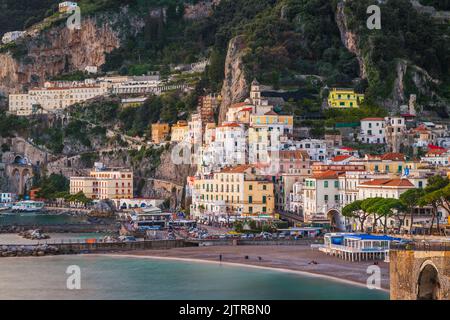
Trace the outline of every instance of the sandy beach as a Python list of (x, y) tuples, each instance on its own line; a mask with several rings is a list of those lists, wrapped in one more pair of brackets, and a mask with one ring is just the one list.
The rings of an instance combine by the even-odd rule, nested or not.
[[(116, 255), (122, 255), (138, 257), (147, 257), (176, 259), (190, 261), (198, 261), (220, 263), (219, 255), (222, 254), (222, 263), (226, 263), (277, 269), (283, 271), (305, 273), (333, 278), (340, 281), (347, 281), (365, 285), (369, 274), (367, 274), (367, 267), (374, 264), (371, 262), (351, 262), (342, 260), (312, 249), (308, 246), (212, 246), (208, 247), (176, 248), (168, 250), (150, 250), (119, 253)], [(389, 290), (389, 264), (379, 260), (379, 266), (381, 270), (381, 285), (383, 289)], [(316, 261), (319, 264), (309, 264), (312, 260)], [(248, 255), (248, 259), (244, 258)], [(258, 257), (262, 257), (260, 261)]]

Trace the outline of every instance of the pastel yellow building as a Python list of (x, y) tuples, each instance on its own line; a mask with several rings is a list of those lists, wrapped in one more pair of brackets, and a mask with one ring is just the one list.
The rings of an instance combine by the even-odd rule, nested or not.
[(293, 126), (293, 116), (291, 115), (280, 115), (273, 111), (269, 111), (262, 115), (251, 115), (250, 118), (250, 125), (253, 126), (258, 126), (262, 125), (263, 126), (282, 125), (288, 128), (292, 128)]
[(328, 106), (331, 108), (359, 108), (360, 104), (364, 101), (364, 95), (356, 93), (353, 89), (337, 88), (332, 88), (329, 94), (328, 99)]
[(259, 215), (272, 215), (274, 212), (274, 198), (273, 183), (267, 181), (251, 180), (246, 180), (244, 183), (244, 194), (242, 215), (246, 216)]
[(155, 123), (151, 125), (151, 139), (153, 143), (158, 144), (162, 143), (162, 142), (166, 141), (167, 138), (170, 132), (170, 127), (168, 123)]
[(365, 167), (366, 171), (378, 173), (391, 174), (402, 174), (406, 168), (413, 170), (417, 169), (419, 167), (420, 163), (416, 161), (407, 161), (405, 157), (402, 153), (387, 153), (382, 155), (366, 155), (364, 162)]
[(89, 198), (95, 200), (101, 200), (108, 199), (113, 200), (133, 198), (133, 171), (129, 169), (118, 168), (116, 169), (109, 169), (104, 168), (100, 169), (96, 169), (90, 172), (89, 176), (81, 177), (70, 177), (70, 194), (76, 194), (82, 192)]
[(171, 141), (174, 142), (181, 142), (187, 139), (189, 133), (189, 129), (187, 121), (178, 121), (177, 124), (173, 125), (171, 129)]
[(228, 215), (243, 215), (250, 216), (273, 215), (274, 209), (274, 187), (272, 182), (266, 180), (255, 173), (255, 168), (248, 165), (240, 165), (238, 166), (226, 168), (221, 171), (195, 179), (194, 186), (193, 204), (190, 211), (196, 216), (215, 215), (213, 216)]

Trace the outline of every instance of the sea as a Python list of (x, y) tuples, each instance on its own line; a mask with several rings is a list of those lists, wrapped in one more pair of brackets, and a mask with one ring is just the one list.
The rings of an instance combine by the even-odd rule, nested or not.
[(137, 300), (162, 300), (171, 299), (194, 300), (246, 300), (250, 299), (265, 300), (382, 300), (389, 299), (388, 292), (379, 290), (371, 290), (366, 287), (319, 277), (289, 273), (279, 271), (221, 264), (217, 264), (146, 258), (99, 255), (77, 255), (75, 256), (61, 256), (0, 258), (0, 299), (34, 299), (99, 300), (124, 299)]
[(51, 225), (72, 224), (83, 223), (87, 222), (86, 217), (80, 216), (71, 215), (66, 213), (54, 213), (50, 212), (34, 213), (15, 213), (6, 211), (2, 211), (0, 214), (0, 226), (11, 225)]

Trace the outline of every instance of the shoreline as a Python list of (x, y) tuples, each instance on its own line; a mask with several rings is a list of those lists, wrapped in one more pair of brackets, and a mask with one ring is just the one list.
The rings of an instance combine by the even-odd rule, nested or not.
[[(267, 268), (267, 269), (322, 277), (345, 282), (362, 286), (366, 286), (367, 280), (373, 272), (368, 272), (368, 268), (374, 265), (374, 261), (352, 262), (343, 260), (312, 249), (308, 246), (290, 246), (276, 245), (274, 246), (215, 246), (184, 248), (173, 248), (169, 250), (142, 250), (118, 252), (118, 253), (111, 252), (106, 254), (121, 256), (144, 257), (149, 257), (157, 259), (172, 259), (180, 261), (185, 261), (228, 264), (238, 266)], [(377, 265), (380, 269), (381, 275), (381, 288), (386, 291), (390, 290), (389, 264), (379, 259)], [(219, 260), (219, 255), (222, 255), (222, 261)]]
[[(256, 269), (280, 272), (294, 274), (307, 277), (326, 279), (331, 281), (343, 283), (361, 287), (367, 287), (363, 283), (351, 280), (339, 278), (323, 274), (291, 269), (287, 268), (280, 268), (264, 266), (259, 266), (251, 264), (239, 263), (233, 262), (215, 261), (203, 259), (190, 258), (172, 257), (164, 257), (152, 255), (148, 255), (144, 256), (143, 255), (123, 254), (112, 254), (108, 253), (106, 254), (81, 254), (81, 256), (106, 256), (116, 258), (131, 258), (140, 259), (159, 260), (174, 261), (189, 262), (202, 264), (209, 264), (222, 265), (234, 267), (239, 267)], [(385, 288), (375, 289), (386, 292), (384, 293), (389, 293), (389, 290)]]

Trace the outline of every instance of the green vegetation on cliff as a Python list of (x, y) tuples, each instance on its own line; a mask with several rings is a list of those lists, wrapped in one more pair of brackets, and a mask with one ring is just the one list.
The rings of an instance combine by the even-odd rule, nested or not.
[(367, 7), (374, 2), (370, 0), (352, 0), (345, 3), (345, 11), (349, 29), (358, 36), (358, 46), (361, 50), (367, 71), (369, 88), (367, 92), (370, 97), (379, 97), (386, 98), (391, 94), (395, 77), (396, 67), (399, 59), (405, 60), (426, 70), (431, 77), (445, 81), (448, 79), (450, 67), (450, 24), (443, 24), (424, 14), (418, 13), (412, 6), (408, 0), (390, 0), (380, 5), (382, 17), (382, 30), (369, 30), (366, 26), (366, 20), (368, 16), (366, 13)]

